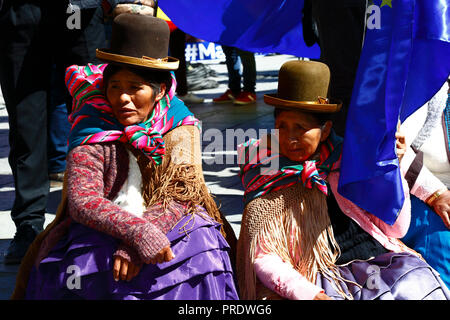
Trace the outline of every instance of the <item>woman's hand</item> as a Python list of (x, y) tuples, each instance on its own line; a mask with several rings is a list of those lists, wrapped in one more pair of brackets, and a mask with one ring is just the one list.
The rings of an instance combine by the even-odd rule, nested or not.
[[(115, 281), (121, 280), (125, 281), (130, 281), (137, 276), (141, 269), (143, 265), (137, 265), (119, 256), (114, 257), (113, 273), (113, 277)], [(160, 251), (150, 262), (152, 264), (167, 262), (171, 260), (175, 257), (169, 245)]]
[(334, 299), (326, 295), (325, 293), (321, 292), (319, 293), (315, 296), (313, 300), (334, 300)]
[(151, 264), (155, 264), (160, 263), (167, 262), (173, 259), (175, 256), (172, 251), (170, 247), (171, 246), (168, 246), (164, 248), (152, 259), (150, 261)]
[(444, 223), (446, 227), (450, 229), (450, 191), (448, 190), (447, 190), (435, 200), (432, 202), (432, 206), (435, 212), (440, 216)]
[(397, 131), (395, 135), (396, 139), (396, 147), (397, 155), (400, 163), (407, 150), (406, 142), (406, 138), (404, 134), (399, 131)]
[(140, 271), (141, 267), (141, 265), (136, 265), (121, 257), (117, 256), (116, 256), (114, 260), (113, 271), (113, 277), (115, 281), (122, 280), (130, 281), (135, 277), (137, 276)]

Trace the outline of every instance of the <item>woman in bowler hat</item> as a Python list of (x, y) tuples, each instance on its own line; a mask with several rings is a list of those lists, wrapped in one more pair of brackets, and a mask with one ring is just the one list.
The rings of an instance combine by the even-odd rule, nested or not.
[(233, 276), (230, 245), (234, 245), (233, 231), (218, 209), (205, 184), (201, 164), (199, 121), (175, 95), (176, 83), (173, 73), (178, 67), (178, 60), (167, 56), (169, 41), (169, 30), (165, 21), (155, 17), (123, 13), (113, 20), (111, 45), (110, 49), (97, 49), (97, 57), (107, 63), (101, 65), (71, 66), (66, 70), (66, 84), (73, 98), (73, 109), (69, 119), (72, 123), (62, 201), (55, 219), (34, 241), (21, 265), (13, 299), (205, 299), (225, 300), (238, 298)]

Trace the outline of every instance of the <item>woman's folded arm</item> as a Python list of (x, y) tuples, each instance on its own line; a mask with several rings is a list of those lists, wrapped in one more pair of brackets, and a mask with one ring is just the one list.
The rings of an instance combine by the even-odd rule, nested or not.
[(68, 211), (73, 220), (96, 230), (107, 234), (121, 240), (126, 244), (134, 248), (138, 253), (143, 262), (147, 263), (163, 248), (171, 244), (165, 234), (154, 225), (143, 218), (139, 218), (118, 206), (104, 196), (104, 154), (101, 152), (102, 146), (96, 145), (83, 145), (74, 149), (68, 154), (67, 163), (68, 193)]
[(254, 269), (257, 277), (263, 285), (285, 298), (292, 300), (313, 300), (316, 295), (324, 290), (309, 281), (301, 274), (289, 263), (285, 262), (276, 254), (269, 254), (259, 253), (254, 262)]

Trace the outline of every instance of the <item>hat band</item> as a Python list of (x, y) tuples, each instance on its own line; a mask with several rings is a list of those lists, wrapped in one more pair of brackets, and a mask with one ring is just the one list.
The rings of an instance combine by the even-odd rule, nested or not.
[(329, 104), (329, 99), (327, 98), (323, 98), (325, 97), (318, 96), (318, 98), (317, 103), (320, 104)]
[[(284, 101), (291, 101), (295, 103), (310, 105), (326, 105), (330, 104), (330, 102), (328, 98), (323, 98), (325, 97), (318, 96), (317, 100), (315, 101), (303, 101), (287, 100)], [(283, 100), (285, 99), (281, 99), (279, 100)]]
[(167, 70), (176, 70), (179, 65), (179, 61), (174, 58), (170, 58), (176, 61), (169, 62), (169, 57), (158, 59), (153, 58), (145, 56), (141, 58), (126, 56), (110, 53), (97, 49), (96, 50), (96, 54), (97, 58), (105, 60), (112, 61), (120, 63), (129, 64), (146, 67)]
[(168, 62), (168, 57), (162, 58), (158, 58), (158, 59), (145, 56), (142, 56), (142, 59), (144, 59), (152, 61), (159, 63), (164, 62)]
[(302, 101), (286, 100), (273, 95), (265, 94), (264, 97), (264, 102), (270, 105), (283, 108), (284, 107), (313, 112), (323, 112), (332, 113), (337, 112), (341, 109), (342, 105), (342, 101), (330, 101), (329, 99), (325, 98), (319, 96), (317, 101)]

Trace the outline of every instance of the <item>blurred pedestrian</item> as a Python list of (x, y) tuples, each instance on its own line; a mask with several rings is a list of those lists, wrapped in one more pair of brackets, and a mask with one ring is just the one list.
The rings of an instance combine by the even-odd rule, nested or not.
[(345, 132), (345, 124), (353, 87), (362, 47), (366, 25), (365, 21), (368, 2), (367, 0), (316, 0), (312, 1), (307, 1), (305, 16), (309, 11), (312, 16), (311, 18), (303, 17), (304, 28), (310, 28), (312, 31), (308, 40), (308, 45), (312, 45), (317, 36), (321, 52), (320, 61), (326, 64), (330, 68), (331, 76), (328, 95), (334, 97), (343, 101), (343, 106), (341, 111), (335, 115), (334, 121), (334, 128), (337, 134), (343, 137)]
[(187, 72), (187, 67), (185, 53), (186, 39), (186, 35), (183, 31), (176, 27), (175, 29), (171, 31), (169, 46), (170, 53), (172, 57), (177, 58), (180, 62), (179, 68), (175, 71), (175, 75), (177, 80), (177, 95), (181, 100), (187, 104), (196, 104), (203, 103), (204, 99), (188, 91)]
[(50, 82), (47, 115), (47, 130), (48, 140), (47, 145), (48, 167), (48, 172), (50, 187), (62, 187), (66, 165), (67, 145), (67, 140), (70, 130), (70, 124), (68, 120), (67, 103), (70, 103), (67, 98), (66, 93), (67, 91), (63, 84), (65, 64), (54, 64), (51, 69)]
[(188, 91), (187, 72), (187, 67), (185, 53), (186, 41), (187, 35), (173, 23), (169, 17), (158, 7), (157, 10), (156, 17), (160, 18), (166, 21), (169, 27), (170, 33), (169, 50), (169, 54), (173, 57), (179, 60), (179, 68), (175, 72), (177, 83), (177, 87), (176, 92), (178, 97), (184, 102), (188, 104), (193, 104), (203, 103), (204, 99)]
[[(228, 87), (227, 91), (217, 98), (213, 99), (213, 103), (228, 103), (232, 102), (238, 105), (244, 105), (256, 103), (256, 95), (255, 91), (256, 83), (256, 65), (254, 53), (233, 47), (222, 45), (222, 48), (226, 58), (226, 63), (228, 74)], [(243, 87), (241, 87), (241, 77), (243, 80)], [(242, 78), (241, 76), (241, 65), (242, 66)]]

